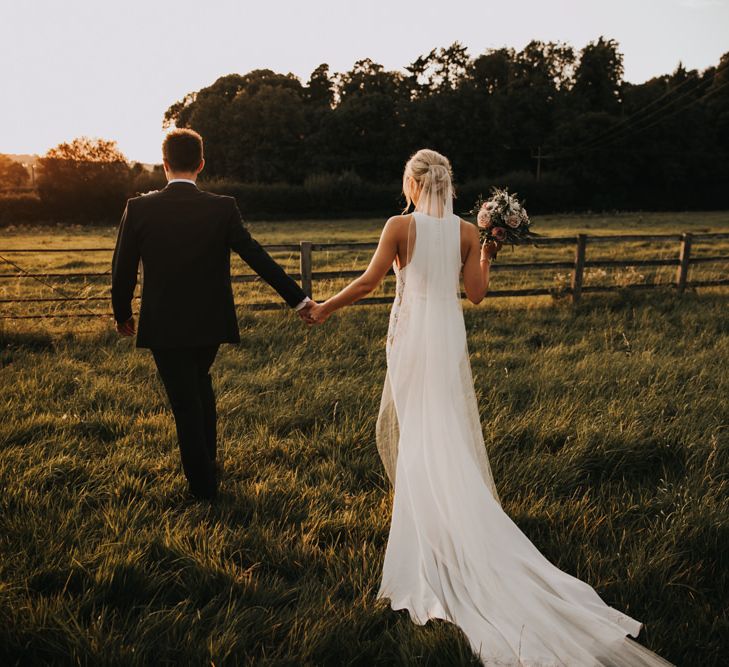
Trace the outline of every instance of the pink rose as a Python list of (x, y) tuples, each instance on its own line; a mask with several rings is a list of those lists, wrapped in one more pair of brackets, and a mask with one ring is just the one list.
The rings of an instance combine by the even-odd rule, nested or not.
[(507, 234), (506, 229), (502, 227), (494, 227), (491, 232), (491, 233), (495, 240), (500, 241), (505, 241)]
[(477, 215), (477, 223), (479, 227), (485, 228), (489, 227), (491, 222), (490, 219), (490, 215), (489, 211), (482, 207), (479, 211)]
[(506, 224), (513, 228), (517, 228), (520, 225), (519, 218), (516, 214), (510, 214), (506, 219)]

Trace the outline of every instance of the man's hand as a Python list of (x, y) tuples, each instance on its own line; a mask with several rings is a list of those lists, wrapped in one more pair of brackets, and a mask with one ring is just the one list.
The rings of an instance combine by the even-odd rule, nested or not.
[(135, 333), (135, 322), (134, 317), (130, 317), (126, 322), (116, 324), (116, 330), (120, 335), (125, 336), (133, 336)]
[(309, 310), (307, 323), (311, 325), (324, 323), (331, 313), (327, 311), (324, 304), (314, 304)]
[(313, 300), (308, 300), (306, 304), (297, 311), (297, 313), (301, 319), (309, 325), (313, 324), (313, 321), (311, 319), (311, 311), (313, 307), (319, 305)]

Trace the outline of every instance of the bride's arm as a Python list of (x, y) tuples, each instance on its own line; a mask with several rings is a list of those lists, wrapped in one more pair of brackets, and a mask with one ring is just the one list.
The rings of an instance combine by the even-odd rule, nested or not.
[(485, 243), (481, 247), (478, 228), (467, 222), (468, 248), (462, 271), (464, 287), (467, 297), (472, 303), (477, 304), (481, 302), (487, 293), (490, 277), (490, 262), (498, 250), (498, 246), (494, 243)]
[(392, 265), (397, 254), (399, 236), (402, 216), (394, 216), (387, 221), (381, 234), (378, 245), (365, 272), (350, 283), (338, 293), (323, 303), (312, 307), (309, 312), (309, 317), (320, 323), (326, 320), (333, 312), (362, 298), (376, 289)]

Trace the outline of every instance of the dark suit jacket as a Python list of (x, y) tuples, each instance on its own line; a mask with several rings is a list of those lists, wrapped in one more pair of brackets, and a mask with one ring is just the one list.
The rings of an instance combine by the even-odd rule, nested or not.
[(226, 342), (237, 343), (240, 339), (230, 276), (230, 249), (234, 250), (260, 276), (275, 289), (290, 306), (294, 307), (306, 297), (302, 290), (252, 237), (243, 224), (235, 199), (203, 191), (190, 182), (169, 183), (163, 190), (129, 199), (121, 219), (112, 266), (112, 305), (116, 322), (124, 322), (132, 316), (131, 306), (140, 258), (143, 266), (143, 285), (136, 346), (154, 348), (200, 346)]

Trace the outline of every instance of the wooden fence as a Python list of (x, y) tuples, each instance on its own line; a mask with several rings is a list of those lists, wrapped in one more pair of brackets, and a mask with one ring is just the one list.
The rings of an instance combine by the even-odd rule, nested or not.
[[(689, 281), (689, 269), (691, 265), (729, 261), (729, 255), (714, 255), (692, 256), (692, 244), (729, 239), (729, 233), (668, 234), (579, 235), (559, 237), (539, 237), (536, 246), (556, 246), (575, 245), (574, 261), (498, 262), (491, 265), (492, 272), (556, 269), (571, 271), (571, 285), (565, 290), (552, 287), (489, 290), (487, 297), (515, 297), (569, 293), (574, 302), (579, 301), (583, 293), (614, 291), (626, 289), (650, 289), (670, 287), (681, 293), (687, 288), (729, 285), (729, 278)], [(56, 279), (103, 278), (110, 280), (110, 271), (98, 273), (34, 273), (26, 271), (5, 256), (11, 254), (32, 253), (113, 252), (113, 248), (16, 248), (0, 250), (0, 263), (15, 268), (15, 273), (0, 273), (0, 280), (17, 279), (37, 280), (56, 293), (57, 297), (39, 298), (0, 299), (0, 304), (80, 302), (86, 313), (57, 313), (9, 315), (1, 314), (0, 319), (24, 319), (78, 317), (109, 317), (111, 313), (99, 313), (86, 308), (85, 303), (111, 300), (108, 296), (87, 297), (70, 295), (49, 281)], [(362, 270), (314, 271), (314, 254), (320, 251), (375, 250), (377, 243), (315, 243), (303, 241), (299, 244), (264, 245), (269, 252), (286, 251), (299, 253), (299, 273), (290, 273), (294, 279), (299, 280), (305, 293), (314, 298), (313, 288), (315, 279), (351, 278), (362, 274)], [(642, 266), (676, 266), (675, 281), (663, 283), (639, 283), (624, 285), (583, 285), (585, 269), (589, 267), (637, 267)], [(655, 242), (676, 242), (678, 246), (676, 258), (597, 260), (587, 260), (587, 247), (594, 244), (611, 244), (642, 241)], [(244, 305), (251, 310), (268, 310), (287, 307), (281, 302), (264, 302)], [(391, 303), (393, 296), (362, 298), (357, 304)], [(233, 282), (250, 282), (261, 280), (256, 274), (233, 274)]]

